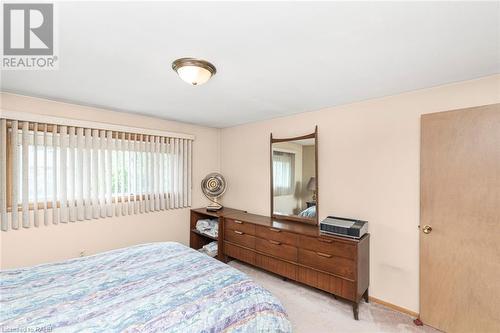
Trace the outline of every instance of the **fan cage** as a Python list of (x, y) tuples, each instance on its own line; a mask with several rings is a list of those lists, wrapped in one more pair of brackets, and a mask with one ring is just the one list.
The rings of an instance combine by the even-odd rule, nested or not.
[(205, 177), (202, 181), (201, 185), (203, 194), (210, 199), (215, 199), (223, 195), (226, 190), (226, 182), (223, 176), (219, 173), (211, 173)]

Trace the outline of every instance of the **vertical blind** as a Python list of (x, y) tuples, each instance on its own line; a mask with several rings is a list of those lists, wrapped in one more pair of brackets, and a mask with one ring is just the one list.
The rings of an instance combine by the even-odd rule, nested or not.
[(273, 150), (273, 194), (277, 196), (290, 195), (294, 193), (295, 179), (295, 154), (291, 153)]
[(117, 131), (4, 119), (0, 119), (0, 217), (2, 230), (18, 229), (20, 225), (24, 227), (73, 222), (107, 217), (137, 214), (191, 206), (192, 168), (192, 139), (123, 132)]

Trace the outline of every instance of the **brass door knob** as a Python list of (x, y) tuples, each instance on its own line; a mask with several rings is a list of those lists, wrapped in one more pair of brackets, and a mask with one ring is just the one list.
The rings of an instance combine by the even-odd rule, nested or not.
[(432, 227), (428, 225), (425, 225), (423, 228), (423, 232), (426, 234), (428, 234), (432, 231)]

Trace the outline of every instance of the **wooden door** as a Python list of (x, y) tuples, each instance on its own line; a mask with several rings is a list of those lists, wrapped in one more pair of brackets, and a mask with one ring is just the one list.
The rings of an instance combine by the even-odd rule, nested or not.
[[(420, 319), (426, 324), (447, 332), (500, 332), (500, 104), (424, 115), (421, 119), (421, 205), (420, 228)], [(429, 233), (424, 233), (424, 226), (430, 226), (433, 230), (425, 229)]]

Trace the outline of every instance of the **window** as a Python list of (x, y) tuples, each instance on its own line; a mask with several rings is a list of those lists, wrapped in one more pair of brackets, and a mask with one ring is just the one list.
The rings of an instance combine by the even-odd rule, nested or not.
[[(36, 227), (43, 218), (44, 224), (75, 221), (148, 212), (191, 206), (191, 167), (192, 139), (143, 134), (69, 126), (34, 123), (23, 121), (0, 119), (0, 214), (2, 230), (17, 229), (21, 218), (23, 227), (30, 227), (32, 220)], [(43, 210), (43, 214), (39, 214), (38, 210)]]
[(292, 153), (284, 152), (273, 150), (273, 191), (274, 195), (278, 196), (289, 195), (293, 194), (294, 189), (295, 177), (295, 155)]

